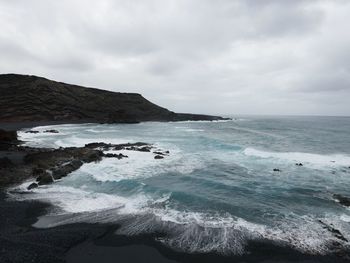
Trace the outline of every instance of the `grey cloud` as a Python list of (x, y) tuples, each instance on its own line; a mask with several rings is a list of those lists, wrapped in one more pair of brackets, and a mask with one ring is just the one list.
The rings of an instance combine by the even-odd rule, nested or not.
[[(62, 81), (119, 91), (139, 92), (158, 104), (177, 111), (212, 113), (223, 113), (350, 114), (350, 109), (343, 98), (350, 95), (350, 62), (349, 51), (350, 37), (347, 33), (348, 15), (350, 8), (348, 1), (312, 0), (217, 0), (145, 0), (122, 1), (103, 0), (99, 1), (67, 0), (58, 1), (44, 0), (25, 1), (21, 0), (6, 1), (0, 0), (0, 22), (2, 26), (0, 33), (0, 69), (3, 73), (10, 72), (41, 75)], [(329, 106), (323, 94), (327, 95), (335, 103)], [(286, 108), (285, 104), (294, 105)]]

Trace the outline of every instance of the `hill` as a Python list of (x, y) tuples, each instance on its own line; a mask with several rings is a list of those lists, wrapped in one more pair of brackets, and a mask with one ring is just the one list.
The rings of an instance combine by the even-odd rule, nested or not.
[(98, 89), (85, 87), (58, 82), (35, 76), (12, 74), (2, 74), (0, 77), (0, 122), (6, 123), (21, 122), (47, 122), (54, 121), (71, 123), (78, 122), (121, 123), (133, 123), (145, 121), (173, 121), (196, 120), (219, 120), (225, 118), (213, 116), (193, 114), (175, 113), (157, 105), (149, 101), (139, 94), (114, 92)]

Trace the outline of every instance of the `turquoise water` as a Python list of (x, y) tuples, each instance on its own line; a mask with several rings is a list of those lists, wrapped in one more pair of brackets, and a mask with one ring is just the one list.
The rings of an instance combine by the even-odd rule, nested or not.
[[(170, 150), (170, 155), (161, 160), (155, 160), (153, 153), (124, 151), (130, 158), (119, 160), (112, 158), (104, 159), (99, 163), (84, 164), (79, 170), (52, 185), (43, 186), (17, 198), (44, 200), (54, 203), (57, 208), (49, 212), (52, 220), (42, 219), (41, 228), (75, 222), (115, 222), (122, 225), (117, 234), (133, 235), (158, 232), (167, 234), (157, 240), (175, 249), (190, 252), (217, 252), (225, 254), (244, 254), (249, 240), (266, 240), (312, 254), (324, 254), (334, 251), (335, 245), (349, 248), (348, 243), (335, 237), (319, 220), (339, 230), (345, 238), (350, 239), (350, 210), (337, 203), (333, 198), (333, 194), (349, 195), (350, 183), (350, 118), (340, 117), (256, 117), (249, 116), (223, 122), (199, 122), (147, 123), (123, 125), (104, 125), (100, 124), (66, 125), (38, 127), (32, 130), (58, 129), (60, 134), (41, 133), (37, 134), (20, 133), (22, 139), (27, 141), (27, 145), (51, 147), (82, 146), (86, 143), (99, 141), (115, 143), (135, 142), (140, 141), (154, 144), (155, 149)], [(27, 182), (18, 188), (23, 189), (31, 182)], [(276, 167), (281, 172), (273, 172)], [(295, 166), (300, 162), (304, 166)]]

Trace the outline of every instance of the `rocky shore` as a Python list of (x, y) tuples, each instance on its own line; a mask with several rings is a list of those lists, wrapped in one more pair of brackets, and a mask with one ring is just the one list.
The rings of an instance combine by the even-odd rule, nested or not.
[[(1, 172), (0, 183), (0, 187), (7, 187), (29, 179), (35, 179), (35, 181), (28, 186), (28, 191), (41, 185), (50, 184), (57, 180), (59, 180), (78, 169), (85, 163), (98, 162), (105, 158), (115, 158), (117, 159), (128, 158), (128, 156), (121, 153), (104, 153), (104, 151), (119, 151), (124, 150), (128, 151), (153, 152), (155, 159), (162, 159), (168, 155), (170, 151), (163, 151), (156, 149), (151, 145), (143, 142), (119, 144), (113, 144), (101, 142), (90, 143), (82, 147), (69, 147), (56, 149), (48, 148), (36, 148), (18, 145), (19, 143), (16, 132), (0, 130), (0, 135), (2, 139), (0, 142), (0, 148), (7, 150), (0, 152), (0, 168)], [(56, 130), (48, 130), (43, 132), (58, 133)], [(26, 132), (36, 132), (30, 130)]]

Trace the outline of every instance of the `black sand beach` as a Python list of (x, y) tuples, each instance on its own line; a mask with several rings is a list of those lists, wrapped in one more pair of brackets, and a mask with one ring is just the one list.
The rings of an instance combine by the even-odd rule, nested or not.
[(252, 253), (239, 257), (226, 257), (214, 254), (187, 254), (174, 251), (155, 241), (152, 236), (127, 237), (113, 234), (119, 226), (96, 224), (74, 224), (45, 229), (38, 229), (31, 226), (36, 222), (38, 216), (44, 215), (50, 207), (48, 204), (37, 202), (6, 201), (4, 192), (0, 193), (0, 209), (1, 213), (0, 222), (0, 237), (1, 247), (0, 259), (1, 263), (24, 262), (66, 262), (71, 263), (82, 262), (86, 263), (99, 262), (153, 262), (158, 263), (167, 262), (309, 262), (349, 262), (338, 256), (316, 256), (304, 255), (295, 251), (275, 246), (271, 244), (263, 243), (249, 244), (248, 249)]

